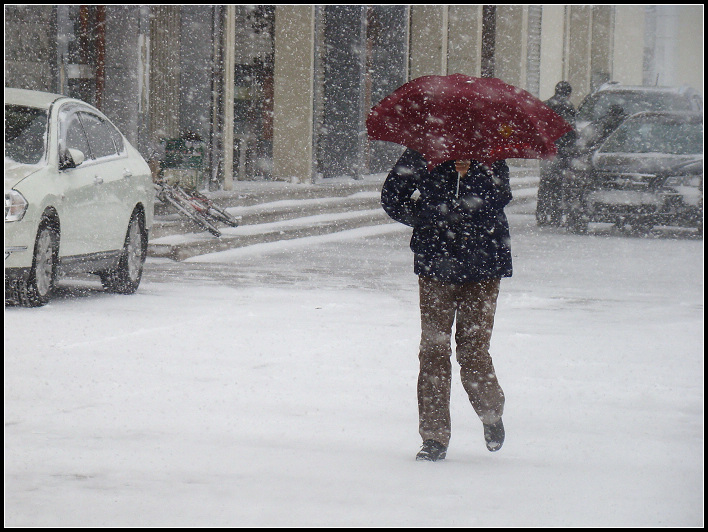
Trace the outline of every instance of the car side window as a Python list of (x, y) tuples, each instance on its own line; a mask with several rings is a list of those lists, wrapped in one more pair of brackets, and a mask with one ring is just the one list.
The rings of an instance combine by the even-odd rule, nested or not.
[(93, 160), (105, 157), (114, 156), (117, 154), (117, 149), (107, 123), (95, 115), (84, 112), (80, 112), (80, 117), (88, 138)]
[(118, 154), (125, 154), (125, 148), (122, 135), (113, 125), (108, 122), (103, 121), (104, 126), (106, 127), (113, 140), (116, 150)]
[(64, 123), (64, 143), (66, 148), (76, 149), (81, 151), (87, 159), (91, 157), (90, 149), (89, 147), (87, 138), (78, 115), (77, 113), (70, 113), (67, 117)]

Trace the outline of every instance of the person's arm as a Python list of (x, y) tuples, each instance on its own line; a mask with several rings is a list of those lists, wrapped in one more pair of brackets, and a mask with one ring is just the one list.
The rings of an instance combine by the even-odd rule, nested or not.
[(381, 195), (381, 203), (384, 210), (392, 219), (409, 226), (414, 226), (418, 220), (418, 206), (412, 197), (418, 187), (417, 180), (422, 172), (426, 171), (426, 164), (421, 155), (412, 150), (406, 150), (388, 175), (383, 185)]
[(508, 205), (513, 198), (510, 183), (510, 172), (506, 161), (500, 160), (492, 164), (491, 169), (493, 173), (491, 192), (488, 199), (491, 206), (497, 209), (501, 209)]

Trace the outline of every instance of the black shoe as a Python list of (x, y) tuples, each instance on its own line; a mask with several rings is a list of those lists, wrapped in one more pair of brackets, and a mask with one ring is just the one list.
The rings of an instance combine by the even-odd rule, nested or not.
[(416, 456), (416, 460), (434, 461), (445, 460), (447, 447), (436, 441), (431, 439), (428, 440), (424, 441), (423, 446)]
[(488, 450), (492, 452), (498, 451), (502, 447), (505, 437), (505, 430), (501, 419), (493, 424), (484, 424), (484, 436)]

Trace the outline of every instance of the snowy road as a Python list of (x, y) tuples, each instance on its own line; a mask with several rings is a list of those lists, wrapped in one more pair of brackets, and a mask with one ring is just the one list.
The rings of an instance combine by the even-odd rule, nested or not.
[(555, 229), (537, 230), (530, 215), (511, 214), (515, 277), (503, 281), (492, 347), (499, 378), (507, 396), (505, 448), (493, 455), (485, 449), (481, 427), (458, 381), (453, 382), (453, 436), (445, 463), (415, 462), (419, 445), (415, 391), (418, 333), (417, 296), (406, 229), (395, 224), (225, 252), (182, 263), (150, 259), (142, 287), (134, 297), (105, 294), (94, 281), (63, 281), (57, 298), (41, 309), (5, 308), (5, 526), (242, 526), (379, 526), (383, 527), (492, 526), (703, 526), (703, 241), (685, 233), (638, 237), (601, 229), (590, 236), (574, 236)]

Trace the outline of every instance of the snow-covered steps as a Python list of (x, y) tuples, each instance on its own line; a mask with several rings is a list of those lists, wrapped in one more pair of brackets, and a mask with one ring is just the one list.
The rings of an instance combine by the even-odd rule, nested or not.
[[(393, 223), (380, 206), (380, 182), (356, 182), (319, 185), (297, 185), (281, 183), (252, 183), (241, 185), (240, 191), (231, 193), (217, 192), (209, 194), (213, 201), (241, 220), (238, 228), (221, 227), (222, 237), (214, 236), (160, 204), (156, 205), (156, 216), (148, 248), (148, 256), (162, 257), (180, 261), (198, 255), (261, 243), (320, 235), (366, 226)], [(513, 203), (524, 203), (535, 198), (538, 181), (537, 177), (520, 177), (512, 177), (512, 188), (515, 198)]]

